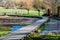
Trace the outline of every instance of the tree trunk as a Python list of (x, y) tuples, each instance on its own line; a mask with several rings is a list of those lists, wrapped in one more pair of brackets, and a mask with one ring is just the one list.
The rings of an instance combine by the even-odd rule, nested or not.
[(26, 15), (29, 15), (29, 9), (26, 10), (28, 10), (28, 14)]
[(47, 10), (47, 15), (50, 16), (50, 9)]
[(40, 16), (40, 10), (38, 10), (38, 16)]

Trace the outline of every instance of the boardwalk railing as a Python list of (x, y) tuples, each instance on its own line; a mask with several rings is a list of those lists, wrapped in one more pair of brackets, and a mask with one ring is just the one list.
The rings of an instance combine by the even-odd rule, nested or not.
[(42, 17), (44, 18), (37, 21), (32, 24), (19, 29), (8, 34), (6, 36), (0, 37), (0, 40), (19, 40), (25, 37), (32, 32), (33, 32), (40, 27), (43, 23), (47, 21), (49, 19), (46, 17)]

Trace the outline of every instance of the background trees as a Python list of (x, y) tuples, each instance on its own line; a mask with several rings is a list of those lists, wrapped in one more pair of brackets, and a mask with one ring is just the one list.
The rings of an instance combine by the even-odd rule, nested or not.
[(40, 12), (41, 4), (40, 0), (34, 0), (34, 6), (37, 10), (38, 12), (39, 17), (40, 16)]
[(54, 15), (58, 12), (57, 11), (58, 0), (50, 0), (50, 4), (52, 9), (53, 16)]
[(31, 0), (26, 0), (24, 4), (25, 7), (28, 12), (29, 15), (29, 10), (33, 8), (33, 2), (32, 4)]
[(8, 0), (7, 0), (5, 4), (5, 8), (8, 8), (6, 9), (11, 8), (12, 8), (16, 7), (12, 1)]
[[(56, 15), (57, 13), (57, 9), (59, 1), (60, 0), (45, 0), (45, 4), (46, 2), (51, 8), (52, 15)], [(46, 8), (47, 8), (47, 7), (46, 6)]]
[(37, 9), (38, 13), (39, 17), (40, 16), (40, 12), (41, 4), (40, 0), (6, 0), (5, 7), (6, 8), (20, 8), (18, 9), (23, 8), (25, 8), (28, 12), (29, 15), (29, 10), (33, 8), (34, 10), (33, 6), (34, 4), (34, 7)]

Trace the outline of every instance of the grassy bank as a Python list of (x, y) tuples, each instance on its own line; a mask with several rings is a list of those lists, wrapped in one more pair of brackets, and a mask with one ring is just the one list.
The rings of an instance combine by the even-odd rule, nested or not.
[(0, 31), (0, 37), (5, 35), (9, 33), (11, 31)]
[(48, 22), (45, 23), (37, 30), (29, 35), (29, 37), (26, 37), (25, 40), (40, 40), (40, 36), (41, 38), (40, 33), (43, 29), (44, 29), (47, 23)]
[(11, 30), (10, 31), (10, 26), (0, 26), (0, 37), (9, 33)]
[[(28, 15), (28, 11), (25, 9), (8, 9), (0, 8), (0, 15), (4, 15), (2, 14), (7, 13), (9, 15), (16, 15), (27, 16), (38, 16), (38, 11), (36, 10), (30, 10)], [(46, 11), (41, 9), (40, 14), (41, 17), (45, 12)]]
[(49, 21), (45, 23), (37, 30), (37, 31), (30, 34), (30, 36), (25, 38), (25, 40), (60, 40), (60, 33), (54, 33), (50, 32), (46, 35), (40, 35), (40, 33), (45, 27)]

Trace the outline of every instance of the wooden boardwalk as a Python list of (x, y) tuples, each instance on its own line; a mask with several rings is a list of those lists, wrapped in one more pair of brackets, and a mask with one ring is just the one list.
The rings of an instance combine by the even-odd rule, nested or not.
[(0, 37), (0, 40), (19, 40), (25, 37), (32, 32), (33, 32), (40, 27), (43, 23), (47, 21), (49, 19), (47, 17), (43, 17), (43, 19), (41, 19), (32, 24), (25, 27), (19, 29), (8, 34), (2, 37)]
[(31, 24), (37, 20), (38, 19), (40, 18), (36, 18), (26, 17), (17, 17), (5, 16), (0, 16), (0, 25), (18, 25), (16, 24), (21, 25), (27, 25)]

